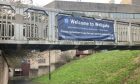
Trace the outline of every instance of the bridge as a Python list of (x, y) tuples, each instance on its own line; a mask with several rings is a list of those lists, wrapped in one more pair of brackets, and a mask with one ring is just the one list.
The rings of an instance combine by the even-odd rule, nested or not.
[[(134, 49), (134, 48), (138, 49), (139, 48), (140, 40), (140, 36), (139, 38), (140, 32), (140, 25), (135, 23), (128, 22), (124, 22), (113, 19), (114, 33), (115, 40), (113, 41), (96, 41), (98, 40), (87, 41), (77, 40), (79, 41), (73, 40), (60, 40), (58, 36), (59, 30), (58, 31), (57, 16), (59, 14), (66, 14), (70, 15), (74, 14), (78, 14), (76, 11), (75, 13), (70, 11), (57, 10), (44, 8), (21, 4), (10, 4), (2, 2), (1, 1), (0, 8), (1, 8), (0, 13), (0, 47), (1, 49), (6, 48), (11, 48), (19, 46), (19, 45), (26, 48), (48, 48), (51, 46), (56, 49), (63, 49), (67, 48), (70, 49), (75, 48), (80, 49), (89, 48), (93, 49), (100, 48), (107, 49), (105, 48), (114, 49), (112, 48), (119, 49), (123, 49), (130, 48)], [(85, 14), (85, 17), (89, 17), (89, 16)]]
[[(0, 51), (13, 50), (17, 51), (18, 53), (18, 49), (33, 49), (46, 50), (57, 49), (61, 50), (76, 49), (84, 50), (89, 49), (96, 49), (94, 50), (103, 49), (118, 49), (122, 50), (125, 49), (140, 49), (140, 24), (131, 22), (132, 21), (123, 21), (116, 19), (100, 17), (95, 17), (83, 12), (83, 11), (78, 12), (76, 11), (66, 11), (58, 9), (53, 9), (42, 7), (37, 7), (35, 6), (16, 3), (8, 3), (0, 1)], [(4, 56), (5, 55), (0, 52), (0, 65), (3, 65), (0, 69), (0, 71), (5, 71), (0, 73), (0, 78), (4, 78), (0, 80), (0, 84), (7, 84), (7, 81), (3, 81), (8, 79), (8, 64)], [(71, 29), (75, 29), (77, 25), (77, 29), (80, 28), (80, 30), (71, 31)], [(69, 24), (69, 20), (71, 20), (71, 25)], [(93, 24), (95, 22), (98, 24)], [(84, 26), (85, 28), (81, 27)], [(95, 28), (92, 27), (94, 26)]]

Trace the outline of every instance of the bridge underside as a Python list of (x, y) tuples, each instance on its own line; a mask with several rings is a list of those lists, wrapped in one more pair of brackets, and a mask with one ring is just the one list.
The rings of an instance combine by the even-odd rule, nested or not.
[(139, 50), (140, 49), (140, 45), (138, 46), (139, 45), (135, 46), (124, 45), (126, 46), (122, 45), (117, 45), (119, 46), (115, 45), (75, 45), (77, 46), (73, 45), (55, 45), (57, 44), (53, 45), (55, 44), (51, 45), (51, 44), (48, 45), (44, 44), (46, 45), (41, 44), (43, 45), (39, 44), (0, 44), (0, 49), (5, 50), (12, 50), (25, 49), (34, 50), (32, 49), (41, 50), (58, 50), (56, 49), (63, 50), (68, 50), (72, 49), (85, 50), (89, 49), (100, 50), (105, 50), (103, 49), (112, 50)]

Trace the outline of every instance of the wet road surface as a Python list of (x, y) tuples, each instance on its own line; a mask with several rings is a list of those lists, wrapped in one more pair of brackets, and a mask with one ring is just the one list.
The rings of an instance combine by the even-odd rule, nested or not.
[(30, 81), (24, 80), (10, 80), (8, 84), (31, 84)]
[(20, 79), (16, 80), (10, 80), (8, 84), (30, 84), (32, 83), (28, 80)]
[(11, 78), (11, 80), (9, 80), (8, 84), (34, 84), (32, 83), (31, 82), (28, 77), (20, 76), (16, 77)]

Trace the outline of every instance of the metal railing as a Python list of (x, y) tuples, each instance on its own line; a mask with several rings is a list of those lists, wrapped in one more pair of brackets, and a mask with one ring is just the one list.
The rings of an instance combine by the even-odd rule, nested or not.
[(128, 42), (128, 31), (129, 23), (117, 22), (116, 25), (117, 34), (117, 38), (116, 38), (118, 42)]
[(12, 38), (14, 35), (14, 29), (15, 27), (13, 22), (15, 21), (15, 15), (14, 17), (15, 13), (15, 12), (10, 6), (0, 5), (0, 39), (3, 40), (8, 40), (12, 39)]
[(41, 10), (31, 9), (27, 9), (24, 13), (24, 20), (23, 29), (23, 33), (24, 37), (25, 37), (29, 40), (35, 40), (46, 39), (47, 37), (48, 22), (48, 16), (45, 11)]

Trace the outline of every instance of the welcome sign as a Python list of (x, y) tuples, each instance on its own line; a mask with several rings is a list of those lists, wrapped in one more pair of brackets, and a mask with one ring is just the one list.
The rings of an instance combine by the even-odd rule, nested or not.
[(59, 40), (71, 40), (86, 41), (113, 41), (115, 40), (114, 33), (114, 23), (110, 21), (101, 20), (97, 20), (92, 18), (81, 17), (77, 17), (65, 15), (58, 15), (57, 22), (58, 20), (58, 32)]

